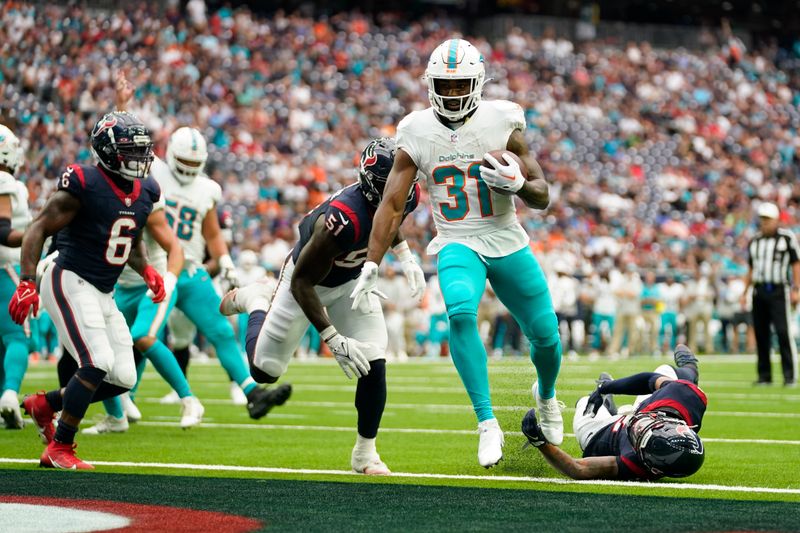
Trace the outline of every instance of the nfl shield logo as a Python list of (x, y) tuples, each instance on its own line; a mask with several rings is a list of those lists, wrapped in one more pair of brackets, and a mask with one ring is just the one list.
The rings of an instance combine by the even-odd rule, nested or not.
[(131, 206), (131, 199), (128, 197), (126, 197), (125, 200), (125, 205), (129, 207)]
[(455, 133), (451, 133), (450, 139), (451, 143), (457, 143), (459, 139), (459, 138), (458, 134), (454, 132)]

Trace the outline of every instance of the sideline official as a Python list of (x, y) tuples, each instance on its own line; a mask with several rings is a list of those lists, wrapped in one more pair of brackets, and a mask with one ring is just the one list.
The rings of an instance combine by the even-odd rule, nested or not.
[[(800, 298), (800, 246), (796, 237), (791, 230), (779, 227), (779, 209), (775, 204), (764, 202), (758, 208), (760, 231), (748, 244), (748, 259), (749, 269), (746, 282), (748, 288), (752, 283), (752, 310), (758, 357), (757, 367), (758, 375), (757, 385), (767, 385), (772, 383), (770, 359), (771, 337), (771, 327), (773, 325), (778, 338), (785, 386), (795, 386), (797, 377), (797, 366), (798, 362), (795, 341), (792, 334), (790, 322), (793, 308)], [(742, 296), (742, 306), (746, 305), (746, 296)]]

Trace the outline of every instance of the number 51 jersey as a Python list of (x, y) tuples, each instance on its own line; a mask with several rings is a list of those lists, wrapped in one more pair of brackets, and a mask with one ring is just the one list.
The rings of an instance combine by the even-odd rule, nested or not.
[(165, 201), (167, 219), (183, 248), (187, 262), (199, 266), (203, 264), (206, 243), (202, 233), (203, 221), (208, 211), (221, 201), (222, 192), (220, 185), (202, 174), (198, 176), (188, 184), (182, 184), (176, 179), (167, 164), (161, 158), (156, 158), (151, 167), (151, 174), (161, 186)]
[(435, 255), (447, 244), (453, 242), (460, 243), (487, 257), (497, 257), (511, 254), (528, 245), (529, 238), (517, 219), (513, 196), (502, 195), (492, 191), (481, 179), (479, 168), (485, 153), (506, 148), (509, 137), (515, 129), (525, 130), (525, 119), (521, 106), (505, 100), (487, 101), (483, 100), (467, 122), (454, 130), (441, 123), (432, 108), (412, 112), (399, 123), (397, 131), (397, 145), (411, 157), (418, 169), (418, 177), (426, 179), (437, 235), (427, 248), (427, 254)]
[(150, 177), (133, 181), (130, 194), (124, 191), (98, 167), (73, 164), (69, 166), (59, 179), (58, 188), (76, 197), (81, 203), (80, 209), (68, 225), (59, 232), (57, 242), (58, 257), (55, 262), (64, 269), (72, 271), (104, 293), (111, 293), (129, 257), (134, 241), (146, 224), (147, 219), (160, 195), (159, 185)]

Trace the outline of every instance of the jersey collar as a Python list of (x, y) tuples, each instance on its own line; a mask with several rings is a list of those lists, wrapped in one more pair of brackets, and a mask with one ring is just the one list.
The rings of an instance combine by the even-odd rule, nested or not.
[(115, 183), (113, 179), (106, 174), (100, 166), (97, 167), (101, 174), (119, 199), (126, 207), (130, 207), (139, 197), (141, 190), (141, 180), (137, 179), (133, 181), (133, 187), (131, 193), (126, 193)]

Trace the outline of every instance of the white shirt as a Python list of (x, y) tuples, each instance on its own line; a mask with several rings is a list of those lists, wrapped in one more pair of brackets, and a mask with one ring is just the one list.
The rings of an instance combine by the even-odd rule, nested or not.
[[(31, 217), (28, 205), (28, 191), (26, 186), (21, 182), (17, 180), (10, 174), (0, 170), (0, 195), (9, 195), (11, 202), (11, 227), (16, 230), (24, 230), (31, 221)], [(0, 264), (5, 265), (9, 264), (16, 265), (20, 263), (20, 247), (14, 248), (0, 246)]]
[(511, 254), (527, 246), (529, 238), (517, 219), (513, 196), (500, 195), (488, 188), (480, 178), (479, 167), (485, 153), (506, 148), (509, 137), (515, 129), (525, 130), (524, 112), (519, 105), (505, 100), (481, 101), (475, 113), (462, 125), (454, 130), (441, 123), (431, 107), (408, 115), (399, 123), (397, 131), (397, 145), (411, 157), (418, 169), (417, 178), (426, 180), (437, 235), (428, 246), (427, 254), (435, 255), (448, 243), (460, 243), (486, 257), (499, 257)]

